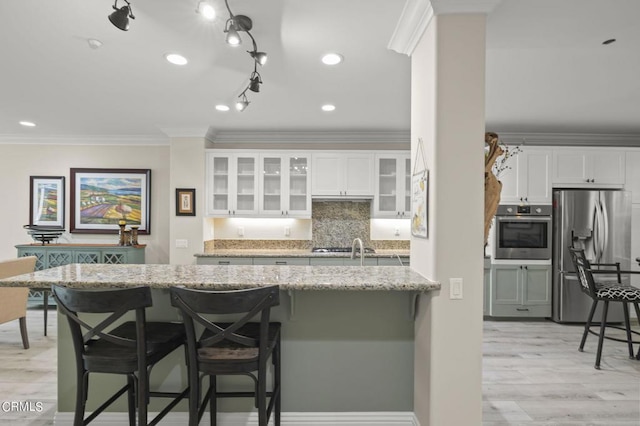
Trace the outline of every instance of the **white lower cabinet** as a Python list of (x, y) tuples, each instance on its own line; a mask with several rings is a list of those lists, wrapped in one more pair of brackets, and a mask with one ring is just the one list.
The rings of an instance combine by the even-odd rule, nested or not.
[(494, 264), (491, 268), (491, 285), (490, 316), (495, 317), (537, 317), (542, 318), (551, 316), (551, 265), (531, 264)]

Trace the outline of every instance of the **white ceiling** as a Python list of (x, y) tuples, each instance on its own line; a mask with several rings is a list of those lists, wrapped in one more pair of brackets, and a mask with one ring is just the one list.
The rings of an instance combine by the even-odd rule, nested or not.
[[(404, 5), (405, 0), (229, 0), (233, 13), (251, 16), (258, 48), (270, 54), (268, 63), (260, 70), (264, 83), (259, 94), (248, 92), (251, 103), (245, 112), (218, 112), (213, 107), (219, 103), (231, 104), (244, 88), (254, 64), (247, 53), (249, 38), (242, 33), (244, 44), (236, 49), (224, 43), (223, 27), (227, 16), (222, 0), (214, 0), (220, 15), (215, 23), (204, 23), (195, 12), (197, 0), (131, 0), (135, 17), (128, 32), (117, 30), (107, 19), (114, 3), (108, 0), (1, 0), (0, 59), (0, 135), (74, 137), (196, 135), (204, 136), (205, 132), (270, 130), (279, 131), (408, 131), (410, 122), (410, 58), (386, 49)], [(503, 0), (488, 16), (487, 43), (487, 129), (496, 131), (640, 134), (640, 0), (623, 0), (597, 0)], [(320, 62), (321, 54), (333, 50), (345, 55), (344, 63), (331, 69)], [(166, 62), (163, 54), (177, 51), (189, 59), (189, 65), (179, 68)], [(90, 49), (87, 42), (90, 37), (103, 41), (101, 49)], [(321, 112), (320, 105), (333, 102), (337, 108), (333, 113)], [(17, 123), (22, 119), (36, 122), (36, 128), (24, 128)], [(615, 37), (618, 42), (603, 47), (602, 41)]]

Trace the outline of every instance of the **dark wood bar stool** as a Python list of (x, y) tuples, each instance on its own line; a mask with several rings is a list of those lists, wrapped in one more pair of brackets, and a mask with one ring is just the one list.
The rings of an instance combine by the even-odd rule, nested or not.
[[(184, 345), (186, 341), (184, 327), (181, 323), (161, 322), (147, 322), (145, 316), (145, 308), (152, 306), (151, 289), (146, 287), (106, 290), (82, 290), (53, 285), (52, 292), (61, 312), (67, 317), (74, 346), (77, 375), (76, 404), (74, 419), (74, 426), (80, 426), (88, 424), (124, 393), (128, 394), (129, 425), (136, 426), (136, 405), (138, 426), (156, 424), (183, 398), (188, 395), (188, 388), (180, 392), (153, 392), (149, 390), (149, 375), (152, 367), (167, 355)], [(127, 384), (117, 391), (88, 416), (84, 418), (89, 389), (89, 373), (106, 373), (127, 375)], [(147, 409), (149, 397), (160, 397), (171, 398), (170, 402), (151, 422), (147, 424)], [(81, 313), (110, 314), (106, 319), (102, 319), (92, 326)], [(135, 321), (127, 321), (113, 327), (124, 315), (131, 311), (135, 311)]]
[[(620, 271), (620, 263), (590, 263), (586, 258), (584, 250), (570, 247), (569, 249), (580, 284), (582, 291), (590, 296), (593, 300), (592, 306), (586, 322), (579, 349), (582, 353), (589, 332), (599, 337), (595, 366), (596, 369), (600, 369), (602, 350), (604, 338), (627, 343), (630, 358), (634, 358), (632, 334), (640, 334), (631, 330), (628, 304), (633, 303), (637, 317), (640, 318), (640, 309), (638, 304), (640, 300), (640, 289), (621, 283), (621, 275), (633, 272), (629, 271)], [(622, 303), (625, 324), (626, 340), (605, 336), (607, 315), (610, 302)], [(603, 302), (602, 316), (599, 334), (591, 330), (593, 317), (599, 301)], [(617, 280), (612, 282), (603, 282), (594, 280), (594, 274), (613, 274), (617, 275)], [(614, 325), (607, 325), (611, 328), (622, 329)], [(635, 357), (640, 360), (640, 349)]]
[[(210, 404), (211, 425), (216, 426), (217, 398), (240, 397), (251, 397), (255, 399), (254, 405), (258, 410), (259, 426), (267, 426), (270, 416), (274, 413), (274, 425), (280, 426), (281, 406), (280, 323), (270, 321), (270, 308), (279, 304), (279, 286), (232, 291), (205, 291), (171, 287), (171, 303), (181, 311), (187, 334), (189, 381), (190, 387), (189, 426), (195, 426), (199, 424), (208, 403)], [(217, 375), (246, 375), (253, 379), (254, 389), (250, 392), (217, 392), (216, 379)], [(273, 386), (271, 391), (267, 391), (267, 362), (270, 357), (273, 364)], [(201, 400), (201, 386), (204, 376), (209, 376), (210, 387)], [(248, 322), (258, 315), (260, 322)], [(215, 319), (209, 319), (202, 314), (215, 315)], [(203, 330), (197, 334), (196, 327)], [(234, 318), (229, 322), (229, 315)]]

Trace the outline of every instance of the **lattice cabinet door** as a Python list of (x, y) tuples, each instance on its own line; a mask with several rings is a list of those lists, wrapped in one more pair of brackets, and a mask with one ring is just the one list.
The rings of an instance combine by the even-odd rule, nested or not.
[(102, 263), (109, 264), (124, 264), (128, 263), (127, 258), (127, 253), (121, 252), (112, 252), (104, 251), (102, 254)]
[(51, 251), (47, 253), (47, 267), (51, 268), (68, 264), (73, 263), (73, 256), (71, 251), (67, 250), (65, 251)]
[(100, 263), (101, 258), (100, 251), (76, 251), (74, 254), (74, 263), (93, 264)]

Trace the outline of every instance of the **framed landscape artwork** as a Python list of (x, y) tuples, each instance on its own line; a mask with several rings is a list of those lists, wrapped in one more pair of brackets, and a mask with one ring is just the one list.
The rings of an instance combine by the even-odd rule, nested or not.
[(44, 227), (55, 229), (64, 229), (65, 211), (65, 178), (58, 176), (30, 176), (30, 214), (29, 225)]
[(195, 216), (195, 205), (196, 201), (195, 194), (195, 189), (185, 188), (176, 188), (176, 216)]
[(150, 234), (150, 211), (151, 169), (94, 169), (72, 168), (70, 173), (71, 185), (71, 200), (70, 233), (119, 233), (118, 223), (123, 220), (129, 225), (139, 226), (139, 234)]

